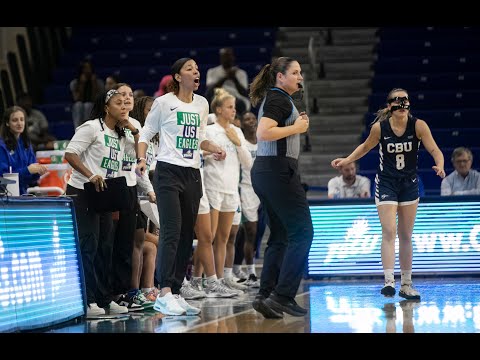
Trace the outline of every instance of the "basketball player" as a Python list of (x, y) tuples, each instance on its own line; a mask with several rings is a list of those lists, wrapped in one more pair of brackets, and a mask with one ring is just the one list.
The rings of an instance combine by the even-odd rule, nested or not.
[[(420, 299), (420, 294), (413, 286), (411, 277), (412, 271), (412, 244), (411, 240), (419, 198), (417, 170), (417, 154), (421, 141), (436, 163), (432, 168), (440, 178), (445, 178), (444, 163), (444, 157), (433, 138), (430, 130), (425, 121), (418, 119), (411, 115), (408, 93), (404, 89), (396, 88), (389, 92), (387, 99), (387, 107), (379, 110), (373, 124), (368, 138), (361, 144), (346, 158), (336, 158), (330, 164), (337, 169), (361, 158), (379, 143), (380, 160), (375, 181), (375, 199), (382, 229), (382, 239), (381, 254), (385, 280), (385, 284), (381, 291), (384, 296), (393, 296), (395, 292), (394, 268), (395, 260), (395, 239), (398, 231), (399, 242), (399, 259), (401, 271), (401, 286), (399, 295), (407, 299)], [(398, 213), (398, 230), (396, 218)]]

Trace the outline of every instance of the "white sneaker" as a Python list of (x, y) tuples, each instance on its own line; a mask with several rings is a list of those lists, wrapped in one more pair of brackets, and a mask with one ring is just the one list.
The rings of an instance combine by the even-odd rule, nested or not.
[(121, 314), (128, 313), (129, 311), (128, 307), (119, 305), (115, 301), (111, 301), (111, 303), (107, 306), (106, 311), (109, 314)]
[(402, 284), (399, 292), (399, 296), (409, 300), (420, 300), (420, 295), (418, 291), (414, 288), (412, 282), (408, 283)]
[(244, 291), (240, 289), (236, 288), (236, 286), (243, 286), (245, 285), (238, 284), (232, 279), (231, 278), (229, 282), (227, 278), (225, 278), (219, 279), (220, 282), (229, 289), (229, 290), (237, 295), (241, 295), (244, 294)]
[(201, 299), (206, 297), (206, 295), (204, 291), (197, 288), (193, 286), (190, 282), (186, 281), (184, 281), (180, 290), (180, 293), (183, 298), (186, 299), (192, 300), (197, 299)]
[(185, 309), (179, 304), (171, 292), (170, 292), (162, 297), (157, 295), (156, 301), (154, 305), (154, 310), (158, 311), (166, 315), (185, 315), (186, 313)]
[(250, 274), (247, 281), (244, 284), (249, 287), (254, 288), (260, 288), (260, 281), (255, 274)]
[(246, 285), (238, 283), (235, 279), (236, 278), (230, 277), (232, 278), (224, 278), (227, 286), (233, 289), (239, 290), (243, 290), (242, 291), (249, 289), (248, 288)]
[(220, 281), (218, 279), (209, 283), (207, 280), (205, 289), (206, 297), (208, 298), (229, 298), (233, 297), (237, 295), (237, 292), (232, 291), (231, 289), (226, 286)]
[(201, 310), (200, 309), (193, 306), (186, 302), (186, 301), (181, 295), (175, 294), (174, 297), (179, 305), (186, 311), (186, 315), (196, 315), (200, 314)]
[(238, 272), (233, 272), (234, 276), (239, 279), (238, 282), (241, 283), (245, 282), (248, 278), (249, 277), (244, 271), (240, 269)]
[(105, 309), (98, 307), (97, 303), (92, 303), (88, 305), (87, 310), (86, 316), (89, 317), (94, 316), (105, 315)]

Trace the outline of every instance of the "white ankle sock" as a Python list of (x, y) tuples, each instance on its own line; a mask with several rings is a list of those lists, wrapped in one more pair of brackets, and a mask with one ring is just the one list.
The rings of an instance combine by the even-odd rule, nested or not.
[(395, 281), (394, 276), (394, 269), (384, 269), (384, 273), (385, 283), (393, 283)]
[(216, 281), (217, 281), (217, 277), (215, 273), (214, 275), (207, 277), (206, 280), (207, 284), (210, 284)]
[(256, 276), (255, 267), (255, 265), (253, 264), (249, 264), (251, 265), (247, 265), (247, 271), (248, 275), (252, 274)]
[(231, 278), (233, 277), (232, 268), (226, 268), (225, 266), (224, 271), (224, 278)]
[(411, 284), (412, 282), (411, 278), (412, 274), (412, 270), (402, 270), (401, 273), (401, 284)]

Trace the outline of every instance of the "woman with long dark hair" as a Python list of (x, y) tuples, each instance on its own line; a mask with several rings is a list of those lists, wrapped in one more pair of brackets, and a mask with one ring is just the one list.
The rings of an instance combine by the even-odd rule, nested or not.
[(166, 315), (198, 314), (201, 310), (188, 304), (179, 293), (186, 273), (188, 262), (191, 256), (194, 231), (202, 190), (200, 170), (200, 149), (211, 152), (216, 160), (224, 160), (225, 152), (222, 148), (206, 139), (205, 134), (209, 105), (205, 97), (195, 94), (200, 84), (200, 74), (197, 63), (192, 58), (180, 58), (172, 65), (171, 72), (173, 79), (168, 93), (155, 99), (141, 132), (138, 147), (137, 169), (142, 175), (146, 168), (146, 151), (150, 140), (158, 133), (160, 137), (154, 180), (154, 187), (160, 219), (160, 237), (156, 271), (160, 289), (154, 308)]
[(46, 166), (38, 163), (30, 140), (26, 126), (26, 113), (24, 109), (18, 106), (7, 108), (3, 116), (3, 120), (0, 126), (0, 176), (10, 172), (19, 174), (19, 194), (27, 194), (27, 188), (30, 183), (39, 179), (39, 177), (47, 172)]

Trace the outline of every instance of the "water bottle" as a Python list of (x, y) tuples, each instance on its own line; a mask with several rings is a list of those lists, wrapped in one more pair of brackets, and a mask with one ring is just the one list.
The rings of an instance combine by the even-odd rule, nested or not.
[(336, 188), (334, 194), (333, 198), (335, 199), (339, 199), (340, 197), (340, 189), (338, 188)]

